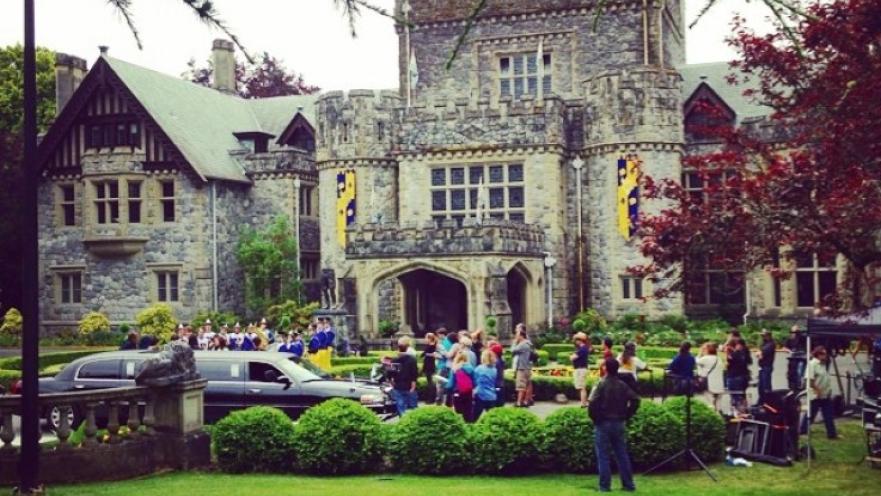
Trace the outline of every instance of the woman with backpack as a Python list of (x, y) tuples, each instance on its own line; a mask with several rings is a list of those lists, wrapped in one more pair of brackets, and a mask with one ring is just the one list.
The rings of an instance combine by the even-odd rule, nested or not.
[(496, 366), (496, 357), (493, 351), (486, 349), (481, 355), (481, 363), (474, 371), (475, 386), (474, 393), (474, 406), (473, 419), (476, 421), (484, 411), (488, 410), (496, 406), (497, 402), (496, 381), (498, 374)]
[(454, 357), (449, 378), (446, 386), (447, 394), (453, 396), (453, 406), (455, 411), (461, 415), (466, 422), (473, 422), (474, 405), (473, 404), (474, 380), (474, 367), (471, 366), (468, 354), (460, 351)]
[(704, 395), (706, 402), (712, 405), (715, 411), (720, 411), (720, 400), (725, 389), (723, 367), (721, 360), (717, 354), (718, 347), (716, 343), (708, 342), (701, 347), (699, 357), (696, 362), (698, 376), (695, 383), (695, 393), (700, 393)]

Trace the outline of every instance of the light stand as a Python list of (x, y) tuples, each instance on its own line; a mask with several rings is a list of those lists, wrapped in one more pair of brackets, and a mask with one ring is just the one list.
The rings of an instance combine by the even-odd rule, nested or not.
[(686, 467), (687, 471), (690, 466), (692, 460), (715, 482), (719, 482), (692, 448), (692, 426), (691, 409), (693, 393), (693, 380), (690, 378), (686, 378), (670, 374), (670, 376), (686, 384), (686, 434), (685, 447), (680, 451), (651, 468), (644, 473), (646, 475), (674, 462), (681, 457), (685, 459)]

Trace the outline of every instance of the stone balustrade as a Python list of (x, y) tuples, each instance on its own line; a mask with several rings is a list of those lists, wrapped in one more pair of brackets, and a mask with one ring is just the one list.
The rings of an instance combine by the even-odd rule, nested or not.
[[(137, 386), (43, 394), (39, 398), (40, 412), (57, 411), (57, 446), (45, 445), (41, 451), (41, 479), (48, 484), (122, 478), (148, 474), (164, 468), (183, 468), (210, 464), (210, 439), (203, 430), (203, 406), (202, 393), (208, 381), (197, 380), (158, 388)], [(18, 450), (13, 443), (17, 439), (12, 417), (21, 413), (21, 395), (0, 395), (0, 485), (15, 483)], [(71, 424), (71, 417), (85, 423), (83, 440), (78, 448), (69, 443), (71, 435), (78, 426)], [(103, 427), (106, 419), (106, 438), (98, 440), (99, 426)], [(123, 435), (121, 427), (126, 425), (128, 432)]]
[(479, 224), (472, 218), (467, 218), (460, 224), (454, 220), (446, 220), (439, 225), (432, 222), (421, 226), (413, 224), (366, 224), (353, 226), (347, 230), (348, 242), (346, 248), (346, 256), (351, 259), (368, 258), (379, 256), (442, 255), (495, 254), (529, 256), (540, 256), (545, 249), (545, 232), (538, 226), (495, 219), (485, 219)]

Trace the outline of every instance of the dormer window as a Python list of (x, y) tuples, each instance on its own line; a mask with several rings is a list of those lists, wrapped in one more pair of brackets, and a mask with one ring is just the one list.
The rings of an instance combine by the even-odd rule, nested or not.
[(255, 132), (242, 132), (234, 133), (234, 136), (238, 139), (240, 144), (247, 148), (252, 153), (266, 153), (268, 150), (268, 144), (270, 139), (274, 137), (274, 135), (267, 133), (257, 131)]

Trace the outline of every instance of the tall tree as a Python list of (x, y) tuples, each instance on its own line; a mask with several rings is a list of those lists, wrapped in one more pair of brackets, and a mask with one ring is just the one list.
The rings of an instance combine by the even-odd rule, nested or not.
[(881, 104), (881, 4), (876, 0), (816, 1), (807, 7), (807, 16), (789, 18), (794, 28), (788, 32), (780, 20), (771, 34), (759, 35), (745, 27), (743, 18), (736, 18), (734, 35), (728, 42), (738, 50), (741, 59), (731, 64), (741, 79), (755, 78), (759, 89), (750, 94), (774, 109), (769, 119), (777, 135), (770, 140), (759, 131), (768, 127), (715, 128), (726, 144), (720, 151), (687, 158), (686, 163), (705, 183), (704, 195), (688, 194), (679, 183), (646, 181), (649, 196), (669, 202), (670, 208), (642, 220), (642, 251), (652, 262), (636, 271), (650, 276), (670, 278), (674, 284), (663, 291), (688, 289), (688, 263), (701, 256), (701, 262), (725, 271), (739, 272), (763, 269), (780, 279), (791, 276), (792, 266), (816, 255), (823, 261), (839, 253), (849, 265), (837, 287), (816, 305), (827, 313), (866, 308), (878, 299), (881, 262)]
[(298, 246), (290, 220), (287, 216), (281, 215), (261, 231), (248, 229), (241, 235), (237, 250), (237, 258), (244, 272), (246, 305), (253, 316), (259, 317), (269, 306), (283, 303), (289, 300), (298, 301), (302, 287), (297, 269)]
[[(16, 241), (20, 238), (21, 222), (22, 188), (10, 186), (22, 183), (23, 141), (22, 131), (23, 121), (23, 49), (21, 45), (0, 47), (0, 185), (5, 185), (3, 193), (0, 197), (0, 240), (0, 306), (0, 312), (11, 306), (19, 307), (21, 303), (21, 244)], [(37, 54), (38, 125), (41, 131), (46, 129), (55, 117), (55, 105), (54, 52), (39, 47)]]
[[(238, 94), (244, 98), (264, 98), (280, 96), (312, 94), (318, 92), (320, 88), (306, 83), (301, 75), (293, 71), (288, 71), (282, 62), (264, 51), (257, 62), (252, 64), (239, 61), (236, 64), (236, 78)], [(203, 66), (197, 66), (193, 59), (188, 63), (189, 69), (181, 76), (203, 86), (210, 86), (213, 73), (213, 68), (210, 60)]]

